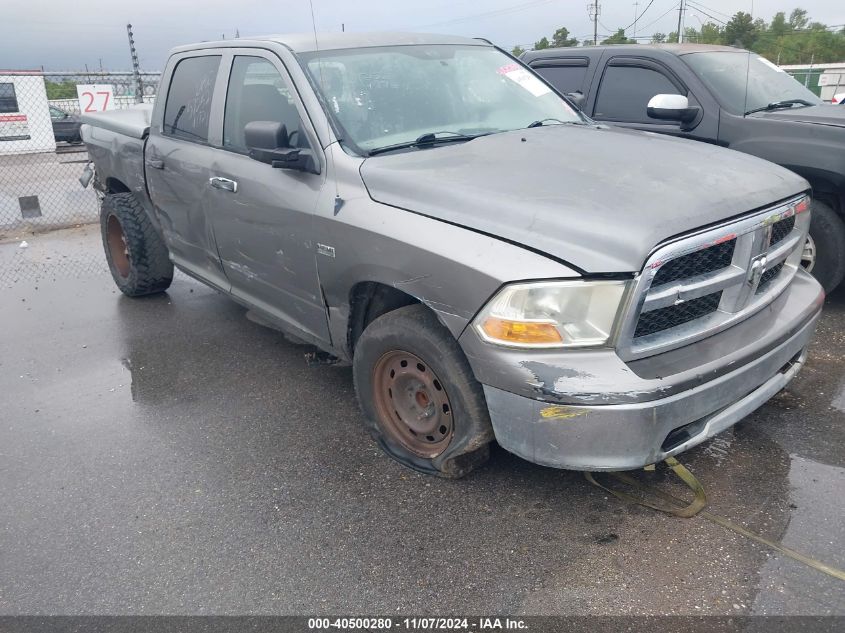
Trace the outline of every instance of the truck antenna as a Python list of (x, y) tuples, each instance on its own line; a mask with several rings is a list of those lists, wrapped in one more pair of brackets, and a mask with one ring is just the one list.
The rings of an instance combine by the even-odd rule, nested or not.
[(743, 110), (744, 116), (748, 109), (748, 90), (750, 71), (750, 65), (751, 51), (749, 50), (748, 52), (746, 73), (745, 86), (744, 103)]
[[(316, 57), (318, 68), (320, 87), (321, 91), (325, 89), (320, 54), (313, 3), (313, 0), (309, 0), (310, 9), (312, 21), (312, 26), (314, 37)], [(340, 197), (337, 179), (336, 167), (334, 159), (333, 148), (334, 143), (330, 142), (328, 146), (329, 154), (331, 158), (332, 168), (334, 172), (335, 195), (334, 204), (334, 215), (337, 215), (345, 201)], [(328, 118), (329, 114), (325, 111), (327, 125), (328, 141), (331, 137), (331, 126)]]

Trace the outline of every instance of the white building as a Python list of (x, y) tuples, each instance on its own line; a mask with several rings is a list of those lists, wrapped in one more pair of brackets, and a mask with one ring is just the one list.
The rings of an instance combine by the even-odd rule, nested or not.
[(25, 74), (8, 71), (0, 71), (0, 155), (45, 152), (54, 152), (56, 148), (49, 111), (44, 79), (42, 75), (30, 72)]

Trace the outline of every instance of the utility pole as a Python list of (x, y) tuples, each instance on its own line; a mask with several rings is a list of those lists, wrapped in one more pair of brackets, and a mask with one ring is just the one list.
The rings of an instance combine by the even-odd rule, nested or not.
[(636, 33), (638, 17), (638, 8), (639, 2), (633, 2), (634, 10), (633, 34), (632, 39), (636, 40)]
[(683, 43), (683, 20), (684, 4), (684, 0), (680, 0), (679, 8), (678, 29), (678, 43)]
[(139, 104), (143, 103), (143, 87), (140, 75), (139, 62), (135, 47), (131, 23), (126, 25), (133, 68), (133, 74), (136, 86), (135, 103)]
[(597, 40), (597, 36), (598, 20), (600, 13), (600, 6), (597, 0), (595, 0), (595, 3), (589, 5), (589, 13), (590, 17), (593, 21), (594, 29), (594, 45), (598, 44)]

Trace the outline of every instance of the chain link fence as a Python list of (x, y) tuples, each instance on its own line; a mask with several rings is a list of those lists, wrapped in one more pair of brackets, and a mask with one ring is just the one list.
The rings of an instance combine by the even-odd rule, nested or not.
[(786, 72), (811, 91), (818, 96), (820, 95), (820, 88), (818, 84), (819, 78), (823, 71), (819, 70), (801, 69), (803, 70), (790, 69), (785, 71)]
[(838, 64), (826, 64), (819, 66), (801, 68), (793, 66), (783, 68), (783, 70), (815, 94), (825, 101), (830, 102), (838, 95), (845, 93), (845, 62)]
[[(153, 103), (161, 73), (141, 73), (138, 78), (132, 72), (95, 73), (12, 71), (0, 70), (0, 246), (17, 248), (35, 233), (94, 223), (98, 220), (99, 200), (91, 188), (83, 189), (78, 180), (88, 159), (87, 151), (80, 138), (80, 115), (83, 110), (90, 112), (127, 108), (140, 102)], [(25, 279), (44, 266), (28, 266), (25, 246), (15, 258), (1, 257), (0, 284)], [(102, 264), (100, 260), (86, 262), (77, 258), (75, 267), (79, 269)]]

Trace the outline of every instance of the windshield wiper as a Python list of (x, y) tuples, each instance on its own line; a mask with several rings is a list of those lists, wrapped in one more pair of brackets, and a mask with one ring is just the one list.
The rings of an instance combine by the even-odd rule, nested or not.
[(578, 121), (564, 121), (554, 118), (545, 118), (547, 119), (538, 120), (534, 121), (527, 126), (527, 128), (533, 128), (543, 126), (548, 122), (554, 122), (561, 125), (568, 124), (581, 125), (585, 124)]
[(770, 103), (768, 105), (761, 107), (752, 109), (744, 113), (746, 115), (759, 112), (768, 111), (785, 108), (790, 108), (794, 105), (812, 106), (816, 104), (803, 99), (792, 99), (788, 100), (784, 100)]
[[(489, 134), (489, 132), (472, 135), (468, 135), (457, 132), (445, 131), (424, 133), (412, 141), (390, 145), (373, 149), (368, 151), (368, 156), (371, 156), (390, 151), (418, 147), (432, 147), (438, 144), (445, 143), (467, 141)], [(445, 133), (447, 136), (437, 136)]]

